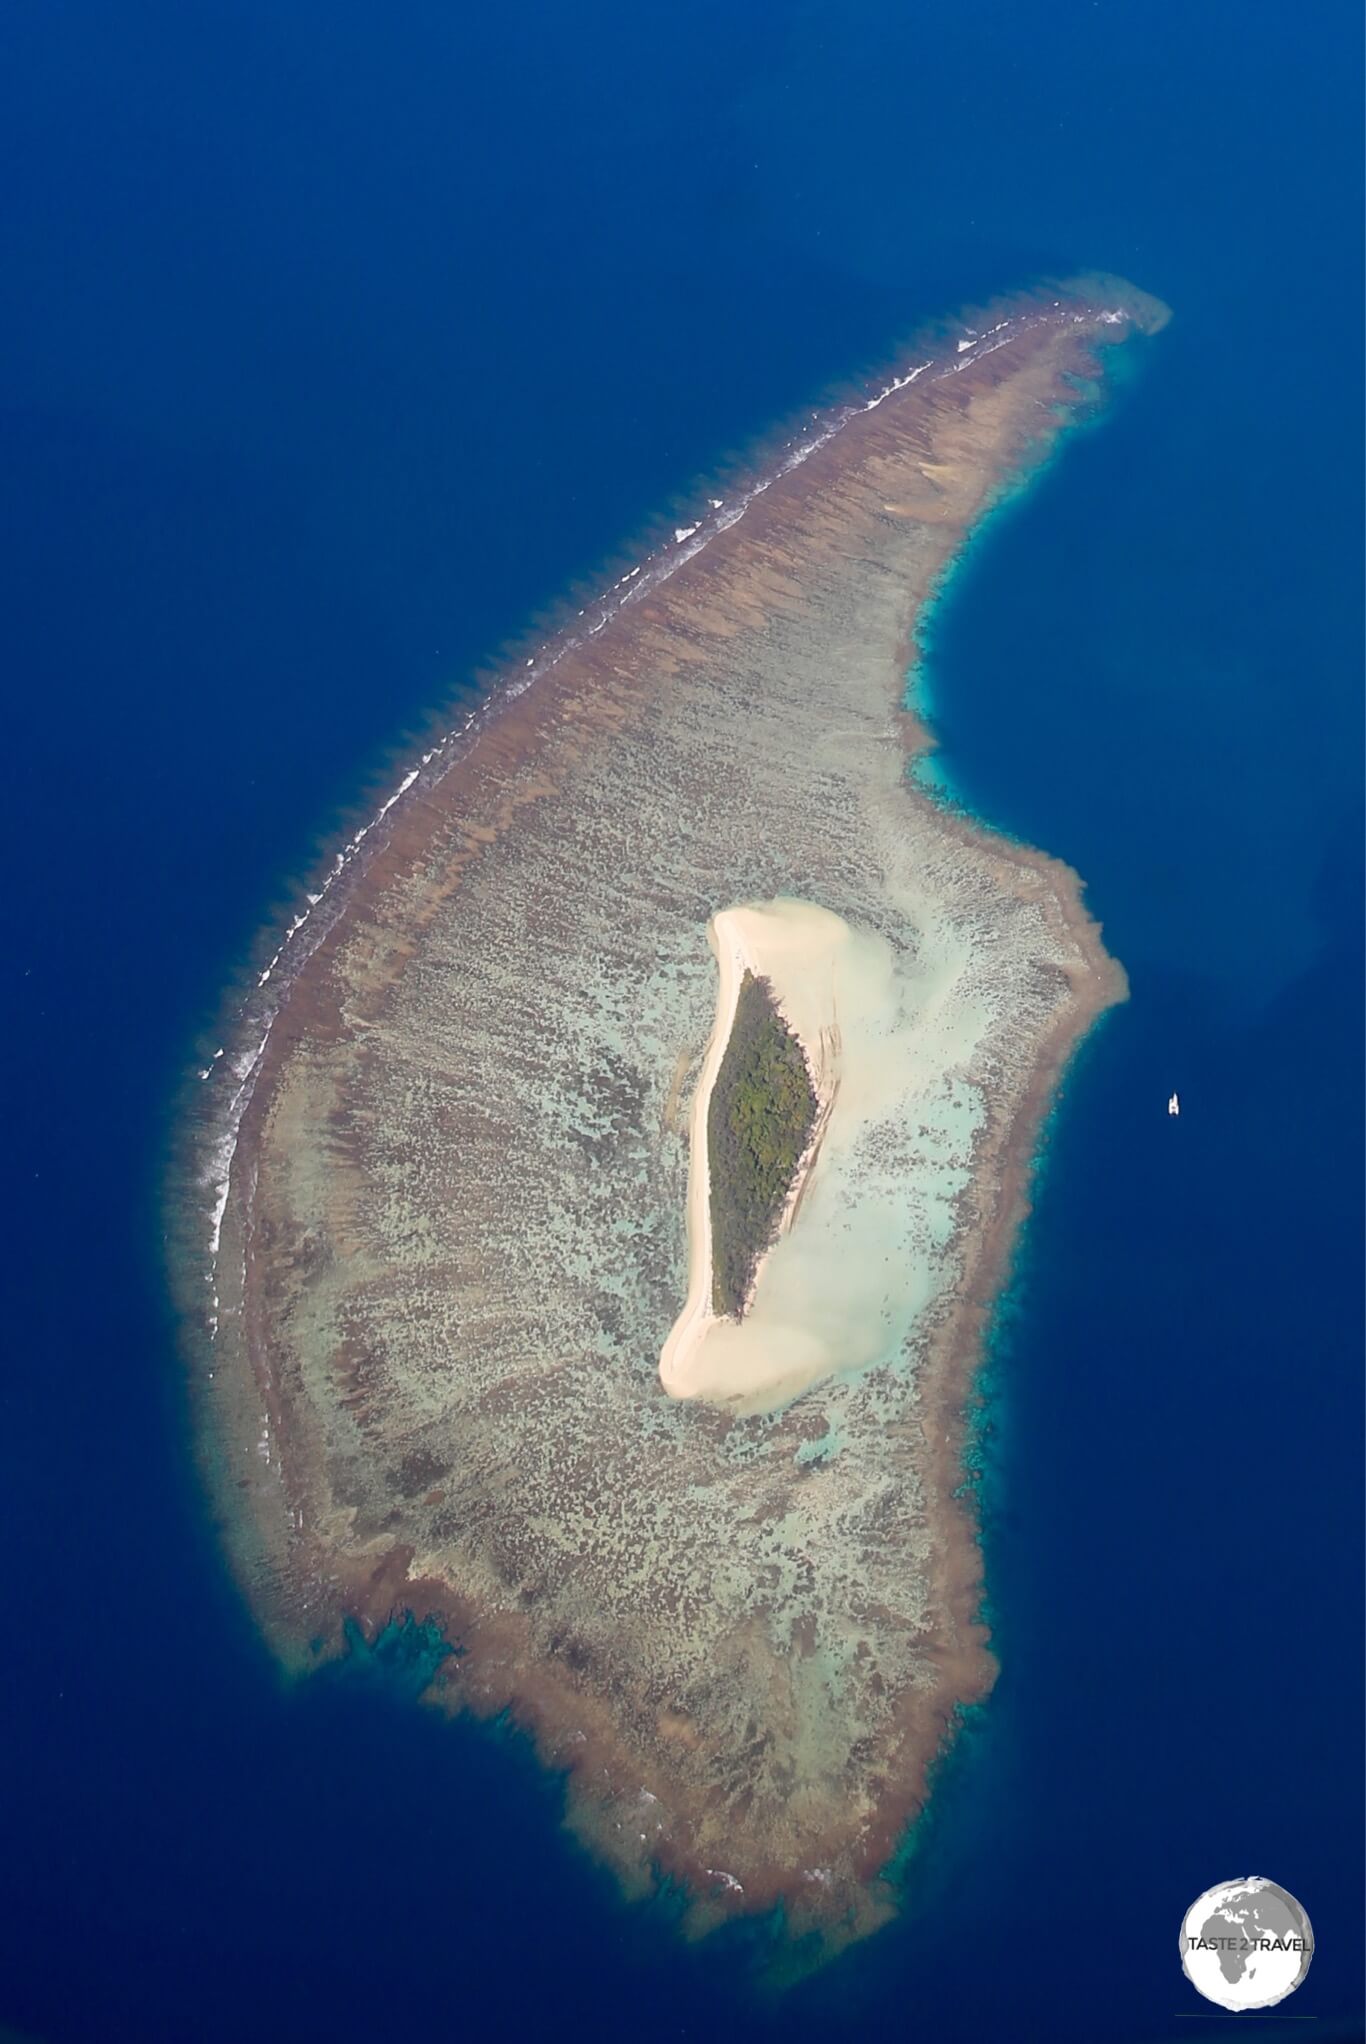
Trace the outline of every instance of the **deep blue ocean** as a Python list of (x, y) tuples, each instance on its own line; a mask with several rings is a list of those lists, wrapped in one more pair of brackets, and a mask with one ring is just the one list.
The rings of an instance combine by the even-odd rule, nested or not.
[[(0, 1705), (0, 2027), (47, 2044), (236, 2044), (388, 2037), (825, 2041), (832, 2037), (1134, 2044), (1222, 2021), (1180, 1976), (1177, 1929), (1198, 1891), (1243, 1873), (1269, 1874), (1305, 1903), (1318, 1941), (1310, 1979), (1259, 2035), (1360, 2036), (1362, 1943), (1361, 834), (1361, 46), (1355, 6), (1178, 0), (813, 0), (467, 7), (9, 0), (0, 66), (0, 636), (5, 712), (6, 1333), (0, 1411), (4, 1669)], [(928, 660), (945, 775), (978, 813), (1075, 863), (1134, 991), (1085, 1046), (1050, 1130), (1034, 1215), (984, 1383), (982, 1521), (1001, 1681), (952, 1754), (910, 1856), (899, 1924), (775, 2006), (756, 1999), (739, 1952), (682, 1949), (559, 1836), (557, 1791), (519, 1743), (435, 1720), (363, 1669), (285, 1689), (226, 1577), (195, 1477), (163, 1266), (162, 1175), (186, 1064), (261, 923), (401, 741), (496, 647), (700, 473), (934, 313), (1083, 266), (1123, 271), (1175, 309), (1109, 406), (983, 534), (934, 613)]]

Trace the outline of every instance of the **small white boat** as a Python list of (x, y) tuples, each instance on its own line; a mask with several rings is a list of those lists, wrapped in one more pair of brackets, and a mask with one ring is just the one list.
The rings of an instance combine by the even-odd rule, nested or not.
[(1174, 1091), (1169, 1098), (1167, 1105), (1167, 1111), (1170, 1116), (1179, 1116), (1180, 1112), (1179, 1095)]

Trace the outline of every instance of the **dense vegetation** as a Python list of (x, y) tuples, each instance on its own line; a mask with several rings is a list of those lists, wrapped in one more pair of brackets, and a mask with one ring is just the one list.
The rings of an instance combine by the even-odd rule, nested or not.
[(734, 1022), (710, 1100), (708, 1117), (714, 1309), (739, 1316), (759, 1258), (772, 1241), (787, 1193), (814, 1126), (818, 1105), (800, 1045), (779, 1014), (768, 983), (747, 972), (741, 986)]

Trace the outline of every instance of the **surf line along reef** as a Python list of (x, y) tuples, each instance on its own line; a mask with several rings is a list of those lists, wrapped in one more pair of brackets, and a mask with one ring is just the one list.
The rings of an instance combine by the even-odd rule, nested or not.
[[(841, 1941), (881, 1922), (895, 1901), (883, 1876), (958, 1709), (992, 1683), (974, 1520), (961, 1494), (961, 1414), (1020, 1219), (1037, 1131), (1071, 1049), (1125, 987), (1067, 867), (950, 814), (907, 778), (926, 735), (902, 706), (917, 614), (984, 511), (1049, 449), (1117, 343), (1163, 324), (1165, 308), (1116, 279), (1093, 278), (1019, 297), (924, 337), (879, 384), (821, 414), (513, 664), (463, 727), (434, 743), (309, 893), (200, 1077), (175, 1198), (176, 1259), (203, 1452), (237, 1577), (281, 1656), (301, 1668), (409, 1612), (456, 1646), (426, 1693), (446, 1707), (515, 1715), (567, 1779), (568, 1822), (636, 1893), (668, 1876), (690, 1896), (692, 1927), (783, 1903), (783, 1924)], [(713, 1264), (707, 1110), (745, 985), (762, 983), (776, 1073), (794, 1043), (807, 1069), (746, 1226)]]

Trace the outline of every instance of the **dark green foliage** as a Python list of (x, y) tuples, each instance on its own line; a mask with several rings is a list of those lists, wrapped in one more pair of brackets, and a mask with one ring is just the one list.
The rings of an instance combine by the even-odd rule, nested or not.
[(734, 1022), (710, 1100), (708, 1117), (714, 1308), (732, 1316), (741, 1313), (757, 1261), (771, 1241), (787, 1194), (814, 1127), (818, 1105), (801, 1048), (777, 1011), (769, 984), (746, 972), (741, 987)]

